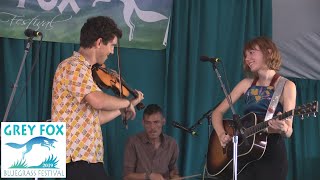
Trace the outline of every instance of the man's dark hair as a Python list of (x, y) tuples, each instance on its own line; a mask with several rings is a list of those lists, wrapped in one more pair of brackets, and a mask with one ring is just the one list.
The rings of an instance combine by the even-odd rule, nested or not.
[(102, 38), (105, 45), (110, 41), (116, 36), (119, 40), (122, 36), (122, 31), (118, 28), (116, 23), (110, 18), (106, 16), (96, 16), (98, 17), (94, 17), (87, 19), (86, 23), (82, 26), (80, 36), (80, 46), (84, 48), (89, 48), (93, 47), (94, 43), (97, 39)]
[(151, 115), (156, 113), (160, 113), (163, 117), (163, 112), (160, 106), (156, 104), (149, 104), (145, 109), (143, 113), (143, 117)]

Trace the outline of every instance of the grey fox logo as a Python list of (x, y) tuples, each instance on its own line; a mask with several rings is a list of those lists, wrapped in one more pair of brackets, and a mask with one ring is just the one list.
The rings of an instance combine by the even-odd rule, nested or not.
[[(135, 24), (131, 21), (131, 17), (134, 11), (135, 12), (139, 18), (140, 19), (145, 22), (156, 22), (161, 20), (168, 19), (167, 17), (157, 12), (151, 11), (145, 11), (140, 9), (137, 5), (135, 1), (136, 0), (120, 0), (124, 5), (123, 14), (125, 22), (130, 29), (129, 37), (129, 41), (131, 41), (133, 39), (133, 35), (135, 27)], [(97, 2), (111, 2), (111, 0), (95, 0), (92, 5), (92, 7), (95, 7)]]
[(54, 142), (58, 142), (54, 139), (50, 139), (45, 137), (39, 136), (31, 139), (25, 143), (23, 144), (11, 143), (7, 143), (5, 144), (13, 148), (18, 149), (22, 148), (22, 147), (26, 146), (26, 151), (23, 152), (23, 160), (25, 155), (26, 154), (32, 150), (33, 145), (37, 144), (41, 144), (39, 145), (46, 147), (50, 150), (50, 147), (56, 148), (53, 145)]

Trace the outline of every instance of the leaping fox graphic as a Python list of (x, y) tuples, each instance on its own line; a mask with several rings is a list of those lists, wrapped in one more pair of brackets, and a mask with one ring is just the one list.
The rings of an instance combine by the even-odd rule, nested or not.
[[(129, 37), (129, 41), (131, 41), (133, 39), (133, 35), (135, 27), (135, 24), (131, 21), (131, 17), (134, 11), (137, 15), (142, 21), (150, 23), (151, 22), (156, 22), (161, 20), (168, 19), (167, 17), (157, 12), (151, 11), (145, 11), (140, 9), (137, 5), (135, 1), (136, 0), (120, 0), (124, 5), (123, 14), (125, 23), (130, 29)], [(92, 7), (95, 7), (97, 2), (111, 2), (111, 0), (95, 0), (92, 5)]]
[(56, 148), (53, 145), (54, 142), (58, 142), (54, 139), (50, 139), (45, 137), (39, 136), (31, 139), (25, 143), (23, 144), (11, 143), (7, 143), (5, 144), (13, 148), (18, 149), (19, 149), (26, 146), (26, 151), (23, 152), (23, 159), (25, 155), (26, 154), (32, 150), (33, 145), (37, 144), (41, 144), (39, 145), (46, 147), (50, 150), (50, 147)]

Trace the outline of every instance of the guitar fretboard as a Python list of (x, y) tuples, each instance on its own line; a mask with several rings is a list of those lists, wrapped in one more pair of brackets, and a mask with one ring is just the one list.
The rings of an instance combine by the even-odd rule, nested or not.
[[(250, 127), (245, 130), (245, 136), (248, 137), (265, 129), (269, 126), (268, 122), (269, 120), (265, 121), (264, 121), (255, 125), (255, 126)], [(282, 120), (286, 118), (294, 115), (294, 110), (291, 110), (289, 111), (279, 115), (274, 116), (272, 119), (278, 119)]]
[[(302, 116), (306, 114), (314, 113), (318, 112), (318, 101), (314, 101), (313, 103), (309, 103), (301, 106), (295, 109), (291, 110), (279, 115), (274, 116), (272, 119), (276, 119), (283, 120), (288, 117), (293, 116), (300, 115)], [(245, 130), (245, 136), (248, 137), (265, 129), (269, 126), (268, 121), (270, 120), (266, 120), (257, 124), (246, 129)]]

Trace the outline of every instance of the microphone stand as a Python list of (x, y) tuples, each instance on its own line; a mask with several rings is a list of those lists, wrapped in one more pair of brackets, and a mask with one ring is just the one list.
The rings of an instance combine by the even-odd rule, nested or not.
[(198, 121), (197, 119), (197, 122), (189, 128), (190, 130), (194, 131), (198, 125), (201, 125), (203, 120), (206, 119), (208, 120), (208, 138), (210, 138), (210, 131), (211, 133), (210, 129), (211, 131), (210, 125), (211, 127), (211, 122), (210, 118), (211, 120), (211, 115), (213, 110), (211, 109), (203, 115)]
[(215, 63), (211, 63), (213, 64), (213, 68), (216, 73), (220, 83), (222, 89), (225, 95), (229, 105), (232, 111), (233, 116), (234, 132), (232, 139), (233, 139), (233, 179), (236, 180), (237, 180), (237, 174), (238, 168), (237, 163), (238, 145), (238, 136), (239, 134), (244, 141), (247, 146), (249, 144), (244, 133), (244, 129), (240, 121), (240, 116), (237, 114), (236, 113), (234, 107), (233, 107), (231, 98), (226, 89), (216, 65), (216, 61)]
[[(209, 111), (204, 114), (203, 115), (198, 121), (197, 119), (197, 122), (189, 128), (192, 132), (193, 131), (197, 128), (197, 126), (201, 125), (203, 120), (206, 119), (207, 119), (208, 123), (208, 141), (210, 140), (211, 128), (212, 124), (211, 119), (213, 110), (217, 107), (220, 103), (219, 104), (214, 107), (214, 108), (209, 110)], [(204, 174), (202, 175), (204, 175), (203, 178), (204, 180), (204, 176), (206, 178), (208, 178), (208, 176)], [(206, 154), (205, 157), (206, 159)]]
[(211, 119), (213, 110), (217, 107), (219, 106), (222, 101), (220, 101), (220, 102), (207, 112), (198, 120), (197, 121), (194, 125), (189, 128), (190, 130), (194, 131), (194, 128), (195, 130), (197, 126), (202, 124), (202, 121), (205, 119), (207, 119), (208, 123), (208, 140), (210, 139), (211, 129), (212, 124)]
[(15, 83), (13, 87), (13, 89), (11, 93), (11, 94), (6, 110), (4, 117), (3, 122), (6, 122), (7, 120), (8, 115), (12, 104), (13, 99), (15, 95), (16, 89), (18, 86), (18, 84), (22, 70), (26, 60), (27, 55), (31, 47), (32, 47), (33, 37), (29, 37), (27, 41), (27, 42), (24, 54), (20, 67)]
[[(208, 124), (207, 128), (208, 126), (208, 141), (209, 143), (211, 132), (212, 123), (211, 121), (212, 113), (216, 107), (218, 107), (221, 103), (223, 101), (221, 101), (217, 104), (211, 109), (204, 114), (203, 115), (194, 125), (189, 128), (192, 132), (193, 131), (197, 128), (197, 126), (201, 125), (203, 120), (206, 119), (207, 119)], [(210, 177), (206, 175), (206, 176), (203, 177), (209, 178)], [(206, 154), (205, 157), (206, 159)]]

